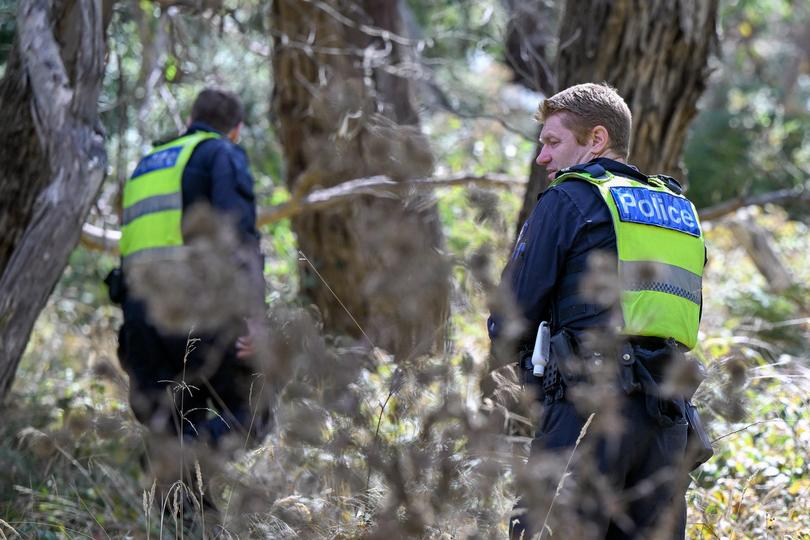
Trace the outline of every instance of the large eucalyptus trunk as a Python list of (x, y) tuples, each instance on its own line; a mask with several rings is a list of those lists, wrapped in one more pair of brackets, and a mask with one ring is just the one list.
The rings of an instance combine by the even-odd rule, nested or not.
[[(327, 187), (356, 178), (383, 175), (399, 180), (430, 175), (434, 163), (425, 137), (420, 133), (408, 71), (408, 41), (402, 37), (398, 2), (331, 0), (317, 3), (294, 0), (275, 0), (272, 15), (274, 38), (273, 64), (275, 85), (273, 103), (286, 163), (286, 182), (295, 198), (319, 187)], [(441, 253), (442, 235), (435, 205), (430, 197), (362, 197), (340, 208), (314, 212), (294, 218), (292, 224), (303, 255), (300, 267), (301, 293), (320, 309), (327, 330), (367, 338), (373, 344), (401, 356), (424, 353), (443, 341), (449, 294), (448, 265)]]
[[(708, 60), (717, 45), (716, 29), (718, 0), (600, 0), (586, 3), (570, 0), (566, 2), (559, 28), (559, 43), (555, 68), (557, 91), (584, 82), (609, 82), (624, 97), (633, 114), (633, 129), (629, 162), (647, 174), (664, 173), (686, 181), (681, 159), (688, 128), (697, 111), (696, 104), (705, 89), (709, 73)], [(534, 206), (536, 195), (547, 187), (546, 178), (536, 165), (532, 165), (532, 173), (521, 213), (520, 224)]]
[(97, 101), (103, 76), (105, 48), (104, 34), (111, 10), (111, 3), (98, 0), (21, 0), (17, 7), (17, 34), (0, 87), (0, 250), (0, 402), (7, 395), (35, 321), (67, 263), (69, 254), (78, 242), (82, 225), (102, 182), (106, 165), (106, 154), (99, 126)]

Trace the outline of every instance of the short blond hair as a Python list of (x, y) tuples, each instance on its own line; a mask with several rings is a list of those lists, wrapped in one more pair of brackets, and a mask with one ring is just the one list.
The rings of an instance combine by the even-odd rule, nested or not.
[(551, 115), (562, 113), (563, 124), (572, 131), (580, 144), (584, 144), (588, 135), (595, 126), (604, 126), (610, 138), (610, 148), (626, 158), (629, 154), (632, 124), (632, 115), (625, 101), (614, 88), (607, 84), (584, 83), (569, 87), (542, 101), (535, 116), (538, 122), (544, 123)]

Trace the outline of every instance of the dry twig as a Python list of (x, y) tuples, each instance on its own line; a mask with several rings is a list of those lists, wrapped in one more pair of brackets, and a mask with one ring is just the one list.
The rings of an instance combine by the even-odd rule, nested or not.
[[(331, 187), (313, 191), (300, 198), (295, 198), (280, 204), (260, 209), (257, 221), (259, 226), (275, 223), (283, 219), (294, 217), (302, 213), (330, 208), (349, 201), (359, 196), (392, 197), (409, 193), (446, 187), (465, 185), (473, 185), (490, 188), (509, 188), (525, 185), (525, 180), (517, 179), (501, 174), (477, 175), (469, 173), (459, 173), (454, 175), (417, 179), (398, 182), (386, 176), (377, 176), (352, 180)], [(83, 227), (81, 241), (85, 247), (92, 250), (116, 253), (121, 235), (120, 231), (103, 228), (86, 223)]]

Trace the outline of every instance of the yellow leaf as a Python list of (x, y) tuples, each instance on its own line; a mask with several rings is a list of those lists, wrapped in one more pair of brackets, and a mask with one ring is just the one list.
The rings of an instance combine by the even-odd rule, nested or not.
[(753, 28), (749, 21), (744, 21), (740, 23), (738, 28), (740, 35), (744, 38), (750, 38), (753, 33)]
[(802, 478), (803, 479), (798, 479), (791, 483), (791, 484), (788, 488), (788, 493), (792, 495), (796, 495), (800, 492), (806, 489), (810, 488), (810, 479)]

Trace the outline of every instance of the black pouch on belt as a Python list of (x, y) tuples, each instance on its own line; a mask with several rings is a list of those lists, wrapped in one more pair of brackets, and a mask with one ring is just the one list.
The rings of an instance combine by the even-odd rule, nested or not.
[(693, 461), (689, 464), (692, 471), (710, 459), (714, 453), (708, 434), (705, 429), (696, 406), (692, 403), (691, 399), (700, 384), (706, 378), (706, 368), (700, 361), (693, 357), (683, 357), (684, 361), (688, 363), (692, 384), (687, 386), (685, 401), (685, 411), (688, 424), (687, 439), (687, 458)]
[(550, 356), (556, 364), (559, 374), (559, 380), (569, 387), (585, 380), (585, 375), (577, 349), (576, 338), (566, 330), (562, 329), (550, 338)]
[(688, 423), (686, 457), (691, 461), (690, 466), (690, 470), (694, 470), (707, 461), (713, 456), (714, 452), (708, 434), (705, 429), (696, 406), (687, 398), (685, 405), (686, 418)]
[(115, 268), (105, 277), (104, 282), (108, 288), (108, 295), (112, 303), (118, 305), (122, 304), (126, 295), (126, 287), (123, 274), (121, 268)]

